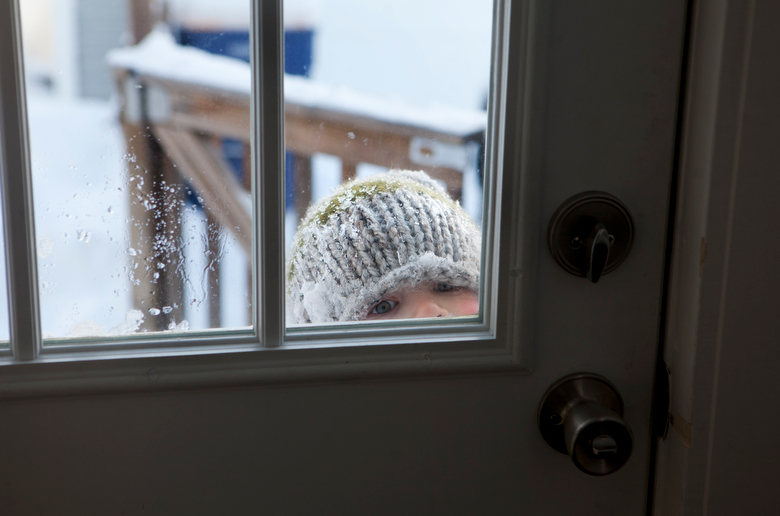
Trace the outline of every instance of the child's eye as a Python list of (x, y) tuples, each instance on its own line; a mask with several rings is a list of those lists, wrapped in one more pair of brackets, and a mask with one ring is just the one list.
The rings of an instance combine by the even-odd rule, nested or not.
[(388, 312), (397, 306), (398, 302), (389, 300), (384, 300), (375, 305), (372, 311), (373, 314), (384, 314)]
[(453, 290), (453, 286), (447, 283), (437, 283), (434, 287), (434, 291), (439, 292), (445, 292)]

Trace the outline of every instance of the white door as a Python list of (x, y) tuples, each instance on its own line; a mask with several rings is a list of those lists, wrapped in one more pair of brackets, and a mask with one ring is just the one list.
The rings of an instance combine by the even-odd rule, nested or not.
[[(684, 0), (635, 2), (529, 2), (529, 12), (540, 20), (533, 57), (545, 56), (545, 63), (534, 63), (537, 102), (532, 112), (511, 111), (538, 129), (523, 152), (543, 171), (534, 187), (538, 204), (526, 214), (533, 229), (527, 252), (535, 253), (538, 265), (532, 302), (535, 319), (531, 369), (526, 373), (419, 375), (410, 377), (363, 375), (347, 380), (306, 381), (234, 388), (86, 395), (0, 404), (0, 502), (3, 514), (595, 514), (645, 515), (651, 448), (651, 407), (662, 301), (666, 239), (686, 10)], [(594, 372), (613, 382), (625, 400), (625, 420), (634, 433), (633, 453), (624, 468), (602, 477), (584, 475), (568, 457), (550, 448), (537, 430), (537, 409), (544, 393), (557, 379), (574, 372)], [(619, 197), (632, 213), (635, 226), (633, 247), (624, 263), (595, 284), (565, 272), (547, 251), (547, 225), (555, 210), (570, 196), (592, 189)], [(500, 280), (508, 282), (515, 271), (502, 270)], [(509, 139), (505, 153), (518, 156)], [(519, 100), (510, 98), (509, 108), (517, 108)]]

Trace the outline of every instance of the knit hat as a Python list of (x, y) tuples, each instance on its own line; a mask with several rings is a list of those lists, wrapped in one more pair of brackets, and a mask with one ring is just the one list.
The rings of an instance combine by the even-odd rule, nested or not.
[(423, 172), (394, 171), (348, 182), (308, 210), (294, 238), (291, 256), (287, 264), (287, 323), (320, 323), (361, 320), (366, 317), (371, 306), (387, 294), (425, 281), (444, 282), (457, 287), (465, 287), (476, 293), (479, 285), (481, 239), (478, 230), (462, 207), (448, 196), (445, 189)]

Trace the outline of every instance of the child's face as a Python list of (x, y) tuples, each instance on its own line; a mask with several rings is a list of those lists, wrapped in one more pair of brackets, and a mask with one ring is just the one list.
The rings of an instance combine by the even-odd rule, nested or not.
[(479, 304), (478, 295), (464, 287), (454, 287), (445, 283), (436, 283), (431, 281), (420, 284), (414, 287), (407, 287), (386, 295), (371, 307), (365, 319), (370, 320), (422, 318), (441, 317), (449, 317), (478, 314)]

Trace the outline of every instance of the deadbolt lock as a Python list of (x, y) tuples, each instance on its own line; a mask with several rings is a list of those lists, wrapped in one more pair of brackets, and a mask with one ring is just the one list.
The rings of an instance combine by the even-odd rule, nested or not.
[(548, 229), (548, 246), (555, 260), (566, 271), (577, 276), (586, 277), (595, 284), (602, 276), (614, 270), (624, 261), (632, 246), (634, 235), (634, 223), (628, 208), (616, 197), (605, 192), (587, 191), (576, 195), (566, 200), (556, 211), (551, 220)]

